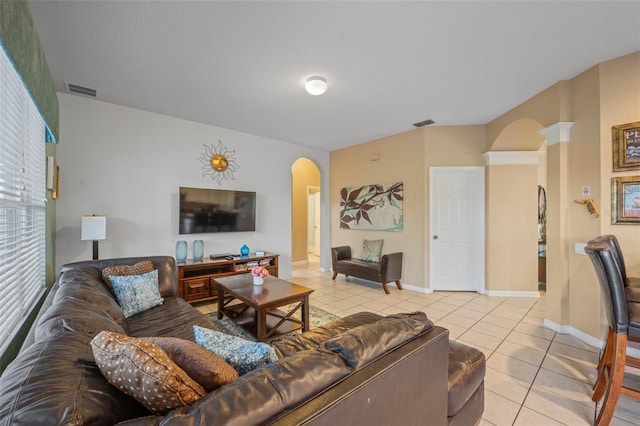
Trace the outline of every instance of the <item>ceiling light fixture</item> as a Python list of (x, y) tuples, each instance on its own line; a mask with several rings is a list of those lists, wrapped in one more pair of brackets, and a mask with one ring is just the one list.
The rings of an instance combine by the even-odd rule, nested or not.
[(313, 76), (308, 78), (305, 84), (305, 89), (310, 95), (317, 96), (324, 94), (328, 90), (328, 86), (327, 82), (325, 78), (320, 76)]

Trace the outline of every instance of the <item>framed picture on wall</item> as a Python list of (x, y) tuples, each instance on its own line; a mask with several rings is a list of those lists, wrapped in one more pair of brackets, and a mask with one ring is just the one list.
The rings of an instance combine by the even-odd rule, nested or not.
[(612, 224), (640, 224), (640, 176), (627, 176), (623, 177), (616, 177), (612, 178)]
[(640, 122), (635, 122), (621, 125), (612, 126), (613, 171), (640, 170)]

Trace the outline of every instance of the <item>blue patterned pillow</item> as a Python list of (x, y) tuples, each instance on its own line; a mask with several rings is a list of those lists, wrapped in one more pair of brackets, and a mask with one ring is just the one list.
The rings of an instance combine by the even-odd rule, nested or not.
[(159, 293), (158, 282), (158, 269), (151, 272), (139, 275), (119, 276), (109, 275), (116, 298), (126, 318), (154, 307), (162, 304), (164, 300)]
[(220, 332), (193, 325), (195, 341), (206, 349), (221, 357), (238, 371), (239, 375), (243, 375), (252, 370), (267, 363), (277, 361), (278, 358), (273, 348), (266, 343), (254, 342)]

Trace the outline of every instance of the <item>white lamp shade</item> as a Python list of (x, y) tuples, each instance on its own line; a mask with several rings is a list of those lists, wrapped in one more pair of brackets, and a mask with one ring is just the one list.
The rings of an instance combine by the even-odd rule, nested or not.
[(82, 216), (81, 236), (81, 240), (104, 240), (106, 237), (106, 216)]
[(324, 94), (328, 89), (328, 85), (326, 79), (322, 77), (318, 76), (314, 76), (308, 78), (305, 84), (305, 89), (308, 93), (312, 95), (317, 96)]

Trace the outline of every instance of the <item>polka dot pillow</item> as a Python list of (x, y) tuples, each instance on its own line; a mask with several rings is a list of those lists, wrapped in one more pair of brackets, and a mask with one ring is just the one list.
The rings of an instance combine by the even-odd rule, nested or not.
[(161, 414), (178, 407), (189, 405), (206, 395), (206, 391), (171, 360), (165, 352), (157, 345), (128, 336), (113, 332), (102, 331), (92, 339), (91, 346), (95, 360), (103, 376), (114, 386), (137, 400), (149, 410), (154, 413)]

